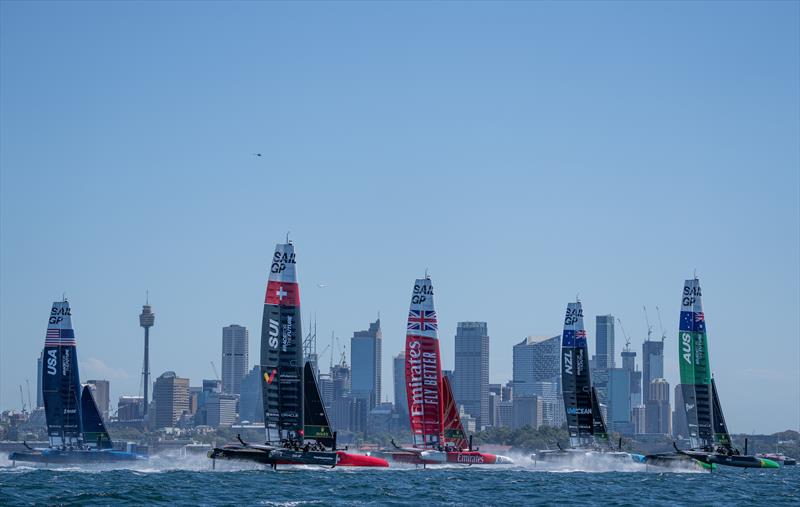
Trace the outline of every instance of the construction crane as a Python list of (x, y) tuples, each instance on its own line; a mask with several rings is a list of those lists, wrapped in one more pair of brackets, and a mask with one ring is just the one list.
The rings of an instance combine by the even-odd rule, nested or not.
[(646, 306), (643, 306), (646, 321), (647, 327), (647, 337), (646, 341), (650, 341), (653, 329), (649, 322), (648, 312), (647, 314)]
[(661, 318), (660, 310), (658, 306), (656, 306), (657, 313), (661, 332), (661, 337), (662, 343), (664, 342), (666, 338), (666, 334), (664, 329), (663, 326)]
[(622, 323), (621, 319), (617, 318), (617, 322), (618, 322), (623, 335), (626, 341), (625, 343), (625, 347), (624, 351), (629, 353), (630, 349), (630, 339), (627, 334)]
[[(28, 398), (28, 404), (29, 410), (33, 411), (33, 404), (32, 406), (31, 396), (30, 383), (28, 379), (26, 379), (27, 390)], [(38, 399), (37, 401), (37, 406), (38, 404)]]
[(22, 407), (21, 410), (23, 413), (26, 412), (26, 407), (24, 398), (22, 385), (20, 383), (19, 388), (21, 403)]
[(210, 361), (211, 366), (213, 370), (216, 380), (220, 381), (221, 383), (221, 380), (218, 373), (214, 363), (213, 361)]

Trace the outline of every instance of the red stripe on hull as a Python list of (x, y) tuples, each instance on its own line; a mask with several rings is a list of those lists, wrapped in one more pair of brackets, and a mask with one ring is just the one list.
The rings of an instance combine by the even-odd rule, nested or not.
[(274, 281), (269, 281), (267, 287), (265, 297), (265, 304), (296, 307), (300, 305), (300, 298), (298, 283)]

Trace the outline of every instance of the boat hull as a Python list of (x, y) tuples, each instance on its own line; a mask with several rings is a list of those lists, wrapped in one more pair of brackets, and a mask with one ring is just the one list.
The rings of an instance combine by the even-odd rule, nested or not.
[(211, 459), (219, 459), (254, 462), (269, 465), (302, 465), (367, 467), (388, 467), (386, 460), (370, 456), (353, 454), (342, 451), (308, 451), (277, 448), (271, 448), (264, 446), (226, 446), (221, 448), (215, 448), (208, 452), (207, 456)]
[(513, 460), (504, 456), (474, 451), (463, 451), (447, 452), (431, 450), (428, 451), (396, 450), (390, 451), (378, 451), (376, 454), (383, 456), (395, 462), (418, 465), (433, 465), (452, 464), (475, 465), (492, 465), (513, 464)]
[(720, 465), (743, 468), (781, 468), (778, 462), (765, 458), (759, 458), (755, 456), (741, 455), (729, 455), (717, 453), (700, 452), (692, 451), (684, 451), (686, 455), (700, 462), (712, 465)]
[(637, 454), (632, 455), (634, 461), (650, 466), (668, 469), (687, 469), (712, 470), (716, 468), (715, 464), (709, 463), (695, 459), (685, 454), (675, 453), (662, 453), (660, 454), (645, 455)]
[(8, 459), (14, 462), (18, 461), (25, 462), (51, 464), (78, 464), (109, 463), (130, 462), (146, 460), (145, 456), (139, 455), (131, 452), (106, 449), (107, 450), (67, 450), (45, 449), (37, 449), (29, 451), (19, 451), (10, 453)]

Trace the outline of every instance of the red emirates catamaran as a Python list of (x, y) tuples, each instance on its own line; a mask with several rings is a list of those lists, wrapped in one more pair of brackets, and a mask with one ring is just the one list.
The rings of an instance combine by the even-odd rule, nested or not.
[(405, 353), (405, 375), (410, 423), (414, 441), (412, 447), (400, 447), (395, 444), (394, 448), (377, 452), (397, 462), (419, 465), (438, 464), (512, 464), (512, 460), (507, 457), (480, 452), (473, 448), (463, 428), (456, 402), (448, 379), (442, 376), (437, 317), (434, 306), (434, 292), (430, 277), (415, 280), (408, 317)]

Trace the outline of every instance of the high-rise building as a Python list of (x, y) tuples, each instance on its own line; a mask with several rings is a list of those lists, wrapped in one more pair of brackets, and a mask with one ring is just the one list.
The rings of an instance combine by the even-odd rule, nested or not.
[(394, 408), (396, 413), (400, 416), (401, 420), (408, 420), (408, 411), (406, 387), (405, 376), (405, 353), (402, 352), (393, 358), (393, 377), (394, 399)]
[(465, 412), (475, 418), (478, 430), (489, 423), (489, 393), (488, 389), (489, 379), (489, 344), (488, 327), (486, 322), (458, 322), (455, 338), (455, 369), (454, 396), (457, 404), (464, 407)]
[(86, 384), (90, 386), (90, 390), (92, 391), (92, 395), (103, 420), (108, 421), (109, 415), (110, 393), (110, 384), (108, 380), (87, 380)]
[(663, 353), (664, 345), (663, 341), (644, 340), (643, 345), (643, 354), (642, 359), (643, 363), (642, 376), (642, 386), (643, 402), (645, 403), (650, 400), (650, 385), (654, 379), (660, 378), (664, 378), (663, 363)]
[[(566, 416), (564, 408), (563, 399), (558, 391), (558, 385), (554, 382), (538, 381), (527, 385), (526, 390), (540, 400), (541, 404), (541, 424), (547, 425), (553, 427), (560, 427), (566, 420)], [(525, 395), (530, 396), (531, 394)]]
[(380, 318), (370, 325), (368, 330), (354, 332), (351, 342), (351, 364), (352, 368), (351, 379), (351, 395), (367, 400), (368, 404), (367, 412), (373, 408), (381, 399), (381, 379), (382, 333), (380, 325)]
[(614, 368), (609, 370), (609, 414), (608, 423), (611, 431), (615, 431), (626, 434), (631, 434), (634, 430), (631, 420), (632, 411), (630, 381), (631, 373), (627, 368)]
[[(561, 335), (555, 336), (529, 336), (524, 340), (513, 347), (513, 390), (515, 396), (523, 396), (536, 395), (534, 388), (535, 382), (551, 382), (557, 385), (557, 393), (561, 396), (561, 375), (560, 371)], [(503, 396), (503, 401), (512, 398)]]
[(632, 407), (640, 405), (642, 402), (641, 386), (642, 376), (642, 372), (636, 368), (636, 352), (631, 350), (626, 345), (626, 349), (621, 353), (622, 359), (622, 367), (630, 372), (630, 385), (631, 405)]
[(519, 429), (525, 426), (529, 426), (533, 429), (538, 429), (542, 424), (542, 400), (537, 396), (520, 396), (513, 399), (512, 406), (513, 418), (512, 429)]
[(613, 315), (598, 315), (596, 318), (596, 369), (608, 369), (615, 368), (615, 340), (614, 319)]
[(682, 384), (677, 384), (674, 389), (674, 409), (672, 413), (672, 434), (675, 439), (689, 438), (688, 421), (684, 404), (682, 389)]
[(37, 361), (37, 403), (36, 407), (38, 408), (43, 407), (43, 393), (42, 389), (43, 361), (43, 351), (41, 351)]
[(229, 394), (241, 394), (241, 381), (247, 373), (249, 362), (249, 335), (248, 331), (245, 327), (234, 324), (222, 328), (222, 392)]
[(179, 377), (172, 371), (167, 371), (157, 378), (154, 387), (154, 399), (156, 408), (156, 412), (154, 422), (155, 428), (173, 427), (185, 412), (188, 413), (189, 409), (189, 379)]
[(149, 296), (139, 316), (140, 326), (144, 328), (144, 356), (142, 376), (143, 378), (143, 418), (146, 419), (149, 405), (148, 392), (150, 381), (149, 350), (149, 330), (154, 324), (155, 316), (149, 303)]
[(143, 396), (120, 396), (118, 401), (117, 412), (117, 420), (121, 422), (141, 422), (143, 418)]
[(650, 399), (645, 403), (645, 423), (646, 433), (671, 435), (670, 387), (666, 379), (660, 378), (656, 378), (650, 383), (649, 396)]
[(239, 403), (240, 421), (263, 422), (264, 418), (263, 401), (261, 389), (261, 384), (262, 380), (260, 372), (260, 366), (256, 365), (250, 371), (241, 381), (241, 390)]

